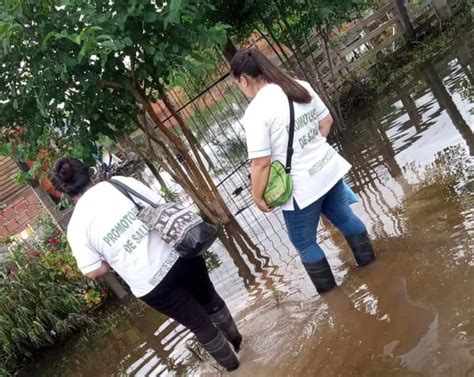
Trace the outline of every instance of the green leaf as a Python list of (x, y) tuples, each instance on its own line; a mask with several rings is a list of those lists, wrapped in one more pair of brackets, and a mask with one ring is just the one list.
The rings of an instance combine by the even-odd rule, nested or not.
[(29, 176), (28, 177), (28, 173), (24, 172), (19, 172), (13, 175), (13, 179), (18, 183), (16, 184), (22, 185), (26, 184), (27, 181)]
[(55, 32), (51, 31), (45, 36), (45, 37), (42, 43), (43, 48), (45, 45), (46, 47), (46, 45), (49, 41), (51, 39), (55, 37)]
[(144, 48), (146, 53), (152, 55), (154, 55), (156, 51), (156, 48), (154, 46), (150, 45), (146, 45)]
[(125, 46), (133, 46), (133, 40), (129, 37), (125, 37), (127, 38), (124, 38), (123, 42)]
[(155, 22), (158, 18), (158, 14), (159, 13), (151, 11), (153, 12), (147, 12), (144, 16), (144, 20), (148, 23)]
[(153, 60), (153, 62), (157, 65), (161, 63), (166, 61), (166, 59), (164, 55), (161, 51), (159, 51), (154, 55)]
[(54, 35), (56, 39), (65, 39), (70, 41), (78, 45), (77, 40), (79, 36), (79, 35), (74, 33), (70, 34), (65, 31), (64, 31), (60, 33), (55, 33)]
[(10, 39), (7, 38), (3, 39), (2, 43), (3, 49), (5, 54), (8, 54), (10, 51), (10, 45), (9, 40)]
[(96, 40), (99, 41), (109, 40), (113, 40), (112, 36), (108, 35), (101, 35), (97, 36)]
[(0, 155), (5, 156), (13, 156), (13, 146), (9, 143), (5, 143), (7, 144), (0, 144)]
[(117, 48), (117, 46), (114, 41), (110, 40), (108, 40), (101, 42), (100, 45), (103, 48), (112, 50), (116, 50)]
[(182, 0), (170, 0), (168, 12), (165, 12), (164, 25), (165, 29), (167, 29), (169, 24), (178, 24), (180, 21), (182, 2)]

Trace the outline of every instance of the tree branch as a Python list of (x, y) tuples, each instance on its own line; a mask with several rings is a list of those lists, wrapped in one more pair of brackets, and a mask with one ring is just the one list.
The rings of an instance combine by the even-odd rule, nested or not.
[(122, 84), (115, 82), (107, 80), (101, 80), (101, 84), (102, 84), (107, 87), (117, 89), (124, 90), (126, 89)]

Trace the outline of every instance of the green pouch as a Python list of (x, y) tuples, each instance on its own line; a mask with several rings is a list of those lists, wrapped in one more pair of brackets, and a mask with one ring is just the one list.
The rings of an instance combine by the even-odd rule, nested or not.
[(274, 161), (271, 165), (270, 172), (267, 184), (264, 193), (263, 197), (265, 201), (269, 207), (274, 208), (282, 205), (286, 203), (291, 198), (292, 194), (292, 182), (291, 175), (285, 172), (285, 168), (282, 163), (278, 161)]
[(286, 166), (285, 166), (279, 161), (273, 161), (271, 165), (268, 179), (263, 196), (265, 201), (269, 207), (274, 208), (282, 205), (288, 202), (292, 195), (293, 188), (291, 174), (290, 176), (291, 166), (291, 161), (293, 153), (293, 144), (295, 120), (294, 113), (294, 105), (291, 99), (288, 97), (290, 112), (290, 117), (289, 138), (288, 142)]

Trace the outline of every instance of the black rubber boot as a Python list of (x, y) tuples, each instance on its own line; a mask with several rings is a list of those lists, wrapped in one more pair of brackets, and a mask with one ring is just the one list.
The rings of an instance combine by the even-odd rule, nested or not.
[(336, 284), (332, 271), (329, 264), (326, 259), (320, 261), (315, 263), (303, 263), (304, 266), (317, 291), (320, 293), (327, 292), (337, 285)]
[(372, 245), (367, 232), (356, 235), (345, 236), (346, 239), (351, 248), (355, 258), (358, 266), (363, 266), (369, 264), (375, 260), (375, 255), (373, 250)]
[(236, 325), (228, 308), (224, 305), (219, 311), (210, 315), (210, 318), (213, 324), (222, 332), (225, 337), (233, 346), (236, 352), (239, 352), (242, 341), (242, 336), (238, 330)]
[(222, 333), (219, 330), (216, 337), (207, 343), (202, 345), (211, 356), (223, 367), (228, 371), (233, 371), (239, 367), (239, 362), (236, 355)]

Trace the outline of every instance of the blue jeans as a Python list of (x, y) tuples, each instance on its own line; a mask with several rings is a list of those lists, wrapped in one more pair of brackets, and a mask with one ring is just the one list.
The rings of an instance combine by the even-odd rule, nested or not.
[(349, 205), (348, 197), (344, 185), (343, 180), (340, 180), (329, 192), (304, 209), (300, 209), (294, 201), (295, 211), (283, 211), (284, 218), (291, 241), (299, 253), (301, 258), (304, 263), (314, 263), (322, 260), (326, 257), (323, 251), (316, 241), (316, 237), (317, 229), (321, 213), (325, 215), (333, 225), (337, 227), (344, 235), (356, 235), (365, 232), (366, 228), (362, 221), (355, 215)]

